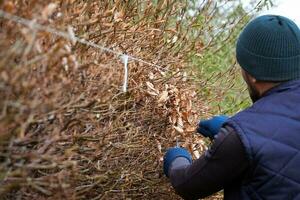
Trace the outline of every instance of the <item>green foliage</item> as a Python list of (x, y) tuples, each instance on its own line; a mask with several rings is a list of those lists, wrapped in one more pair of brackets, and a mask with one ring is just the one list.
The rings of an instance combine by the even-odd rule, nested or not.
[[(192, 52), (190, 58), (193, 71), (196, 75), (196, 79), (198, 79), (200, 87), (198, 91), (199, 97), (209, 104), (211, 114), (226, 114), (231, 115), (247, 107), (251, 104), (246, 85), (242, 79), (240, 72), (240, 68), (236, 62), (235, 57), (235, 46), (236, 40), (241, 30), (251, 17), (243, 8), (241, 5), (236, 5), (236, 7), (228, 9), (224, 9), (224, 7), (220, 7), (215, 15), (213, 20), (208, 24), (204, 25), (208, 27), (207, 32), (204, 36), (204, 41), (208, 41), (208, 44), (204, 44), (203, 52)], [(214, 31), (209, 27), (214, 27)]]

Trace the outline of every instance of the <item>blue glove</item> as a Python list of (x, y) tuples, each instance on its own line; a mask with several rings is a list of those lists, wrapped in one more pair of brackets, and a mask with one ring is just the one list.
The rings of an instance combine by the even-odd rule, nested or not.
[(198, 125), (197, 132), (201, 134), (206, 137), (213, 139), (216, 134), (218, 134), (218, 133), (220, 129), (224, 123), (229, 117), (228, 117), (224, 115), (219, 115), (221, 116), (216, 116), (208, 120), (201, 120)]
[(192, 163), (192, 157), (190, 153), (184, 148), (177, 147), (173, 147), (173, 148), (168, 149), (164, 157), (163, 163), (163, 167), (164, 173), (168, 178), (169, 176), (169, 168), (174, 160), (179, 157), (183, 157), (187, 159)]

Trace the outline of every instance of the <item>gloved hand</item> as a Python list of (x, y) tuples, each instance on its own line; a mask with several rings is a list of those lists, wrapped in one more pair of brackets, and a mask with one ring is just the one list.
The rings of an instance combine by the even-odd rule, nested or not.
[(191, 164), (192, 162), (192, 157), (190, 153), (184, 148), (177, 147), (173, 147), (173, 148), (168, 149), (164, 157), (163, 163), (163, 167), (164, 173), (168, 178), (169, 176), (169, 169), (172, 163), (175, 159), (179, 157), (183, 157), (190, 161)]
[(221, 116), (215, 116), (212, 118), (208, 120), (201, 120), (198, 125), (197, 132), (201, 134), (206, 137), (213, 139), (216, 134), (218, 134), (219, 131), (223, 124), (229, 117), (228, 117), (224, 115), (219, 115)]

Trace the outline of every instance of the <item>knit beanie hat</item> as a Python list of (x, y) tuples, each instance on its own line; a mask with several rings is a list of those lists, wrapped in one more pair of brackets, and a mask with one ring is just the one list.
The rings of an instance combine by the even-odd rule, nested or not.
[(252, 20), (244, 29), (240, 35), (236, 47), (236, 53), (237, 61), (244, 70), (258, 80), (265, 81), (286, 81), (300, 78), (300, 29), (295, 23), (286, 17), (274, 15), (264, 15)]

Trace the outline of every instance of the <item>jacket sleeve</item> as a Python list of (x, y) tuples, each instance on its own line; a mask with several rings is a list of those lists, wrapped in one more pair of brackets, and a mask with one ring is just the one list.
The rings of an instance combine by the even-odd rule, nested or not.
[(242, 178), (246, 172), (249, 166), (249, 162), (246, 156), (244, 148), (238, 136), (233, 128), (227, 126), (222, 128), (213, 142), (212, 146), (198, 159), (191, 164), (184, 158), (176, 159), (172, 162), (169, 173), (170, 175), (170, 180), (174, 188), (179, 195), (185, 199), (197, 199), (209, 196), (221, 190), (226, 186), (238, 183)]

